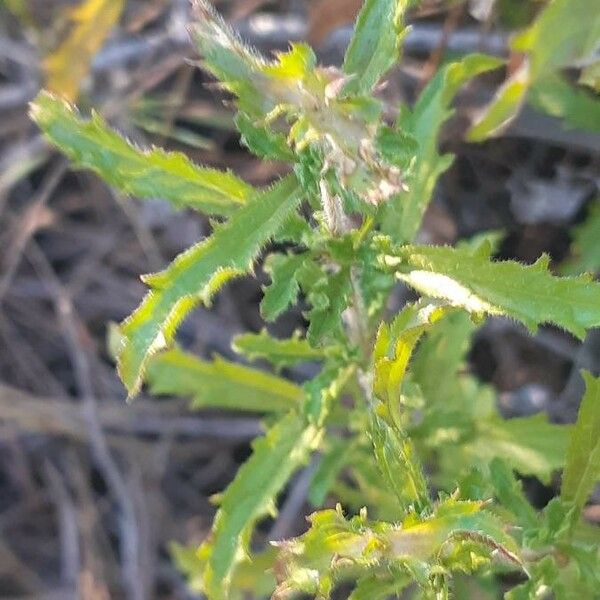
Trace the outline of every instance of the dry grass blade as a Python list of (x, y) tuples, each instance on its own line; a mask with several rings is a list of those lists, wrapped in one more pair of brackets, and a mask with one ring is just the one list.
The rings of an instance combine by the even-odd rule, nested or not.
[(44, 64), (47, 80), (47, 88), (71, 101), (77, 98), (81, 84), (89, 72), (92, 59), (101, 47), (111, 30), (118, 21), (124, 6), (124, 0), (86, 0), (83, 4), (72, 11), (70, 16), (73, 26), (69, 35), (57, 49), (45, 59)]

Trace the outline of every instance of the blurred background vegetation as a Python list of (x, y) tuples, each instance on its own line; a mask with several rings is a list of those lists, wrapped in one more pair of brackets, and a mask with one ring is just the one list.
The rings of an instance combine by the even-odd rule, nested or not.
[[(210, 223), (198, 215), (175, 211), (159, 198), (143, 204), (113, 192), (90, 173), (70, 171), (65, 159), (51, 149), (27, 117), (28, 103), (43, 86), (77, 103), (85, 113), (95, 108), (139, 146), (155, 144), (184, 151), (199, 163), (232, 169), (253, 184), (267, 184), (283, 172), (281, 164), (260, 162), (246, 153), (232, 126), (232, 115), (225, 98), (192, 63), (197, 59), (187, 37), (189, 0), (0, 0), (0, 598), (193, 598), (170, 556), (170, 543), (196, 544), (208, 533), (214, 510), (209, 498), (229, 482), (260, 429), (260, 421), (247, 415), (227, 419), (217, 413), (192, 413), (183, 399), (139, 400), (129, 407), (106, 348), (107, 325), (128, 315), (145, 293), (137, 274), (157, 270), (209, 231)], [(477, 50), (507, 58), (507, 69), (478, 79), (459, 96), (456, 113), (440, 142), (458, 158), (439, 185), (420, 236), (429, 243), (453, 243), (484, 231), (499, 230), (499, 256), (528, 262), (548, 251), (555, 269), (569, 273), (600, 270), (600, 116), (588, 110), (598, 82), (597, 65), (580, 65), (565, 74), (571, 84), (547, 101), (539, 93), (501, 137), (482, 144), (466, 144), (463, 133), (520, 60), (508, 50), (511, 33), (529, 24), (545, 3), (541, 0), (425, 0), (412, 10), (403, 61), (381, 93), (393, 114), (401, 103), (410, 103), (445, 60)], [(573, 421), (581, 391), (578, 369), (600, 372), (600, 336), (592, 332), (582, 345), (556, 329), (544, 328), (534, 338), (508, 320), (492, 319), (476, 335), (470, 355), (470, 370), (497, 389), (501, 411), (509, 417), (547, 411), (554, 421)], [(223, 0), (215, 3), (247, 40), (266, 52), (286, 48), (290, 41), (309, 39), (324, 63), (340, 63), (360, 0)], [(181, 328), (181, 343), (204, 357), (216, 353), (232, 358), (231, 336), (264, 327), (257, 308), (266, 276), (260, 271), (257, 280), (239, 280), (219, 295), (213, 310), (198, 309)], [(278, 520), (263, 525), (263, 536), (290, 536), (303, 530), (307, 507), (301, 473), (298, 485), (284, 499)], [(271, 331), (282, 336), (304, 326), (300, 308), (281, 317)], [(531, 498), (541, 507), (553, 492), (533, 479), (524, 483)], [(600, 521), (599, 495), (588, 509), (588, 519)], [(308, 367), (287, 374), (299, 382), (313, 373)], [(398, 303), (409, 297), (406, 289), (398, 288)]]

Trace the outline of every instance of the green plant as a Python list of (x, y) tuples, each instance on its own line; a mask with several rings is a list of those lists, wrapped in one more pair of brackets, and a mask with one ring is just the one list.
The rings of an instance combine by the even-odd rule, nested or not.
[[(263, 158), (291, 163), (291, 172), (268, 189), (256, 190), (232, 174), (196, 166), (181, 154), (138, 150), (109, 128), (98, 114), (86, 121), (67, 104), (44, 92), (33, 104), (31, 114), (47, 136), (79, 166), (92, 169), (114, 186), (140, 198), (163, 196), (179, 207), (197, 209), (218, 218), (211, 236), (182, 254), (163, 272), (142, 277), (150, 289), (139, 308), (113, 333), (119, 373), (132, 398), (145, 381), (153, 393), (193, 396), (195, 405), (265, 413), (266, 435), (255, 441), (252, 455), (220, 497), (211, 536), (199, 549), (173, 548), (192, 585), (213, 599), (269, 594), (280, 599), (304, 593), (327, 599), (336, 586), (353, 584), (352, 600), (388, 598), (410, 586), (417, 597), (442, 599), (465, 584), (465, 573), (489, 588), (495, 575), (516, 572), (508, 598), (593, 598), (600, 586), (599, 531), (581, 520), (582, 509), (600, 473), (600, 381), (584, 373), (587, 389), (575, 427), (552, 425), (542, 415), (504, 420), (496, 410), (493, 392), (462, 369), (472, 333), (486, 315), (503, 315), (524, 323), (531, 331), (549, 322), (582, 338), (588, 329), (600, 325), (600, 285), (587, 275), (563, 279), (549, 273), (547, 256), (530, 266), (492, 259), (492, 239), (485, 236), (455, 248), (414, 245), (414, 241), (438, 177), (451, 165), (452, 157), (438, 153), (436, 140), (458, 88), (473, 77), (502, 65), (498, 59), (476, 54), (442, 66), (411, 108), (403, 105), (393, 125), (383, 119), (383, 104), (373, 93), (379, 81), (399, 58), (407, 0), (366, 0), (341, 70), (319, 67), (309, 46), (296, 44), (270, 62), (244, 45), (204, 0), (198, 0), (192, 32), (205, 66), (237, 100), (237, 126), (249, 151)], [(176, 329), (187, 313), (200, 303), (207, 304), (228, 280), (251, 272), (271, 239), (288, 250), (270, 253), (264, 263), (271, 280), (260, 306), (265, 320), (274, 320), (303, 294), (309, 305), (307, 335), (277, 341), (266, 332), (245, 334), (233, 340), (233, 348), (250, 360), (269, 360), (277, 371), (307, 361), (320, 361), (320, 374), (300, 387), (280, 376), (219, 359), (205, 362), (173, 346)], [(316, 456), (308, 499), (318, 508), (331, 497), (339, 506), (313, 513), (305, 535), (255, 552), (255, 524), (275, 512), (277, 499), (292, 475)], [(564, 467), (561, 493), (540, 513), (529, 504), (514, 472), (547, 481)], [(386, 306), (398, 279), (422, 296), (391, 317)], [(561, 36), (565, 44), (575, 35), (597, 35), (597, 21), (587, 18)], [(570, 8), (566, 1), (555, 0), (541, 16), (544, 20)]]

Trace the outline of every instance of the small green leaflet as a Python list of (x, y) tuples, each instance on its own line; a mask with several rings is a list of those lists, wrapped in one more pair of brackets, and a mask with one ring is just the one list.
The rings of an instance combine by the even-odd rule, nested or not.
[(572, 256), (561, 268), (561, 272), (566, 275), (575, 275), (584, 272), (597, 273), (600, 269), (600, 235), (597, 234), (600, 230), (600, 197), (592, 203), (587, 219), (573, 231), (574, 239), (571, 250)]
[(450, 104), (461, 85), (480, 74), (497, 68), (503, 63), (495, 58), (483, 55), (473, 54), (458, 62), (451, 63), (440, 69), (422, 92), (412, 110), (405, 110), (401, 115), (397, 124), (398, 129), (418, 140), (419, 146), (408, 183), (409, 192), (400, 195), (399, 200), (388, 209), (392, 214), (389, 219), (384, 220), (384, 231), (401, 241), (409, 242), (413, 240), (420, 226), (424, 212), (431, 199), (435, 185), (440, 175), (450, 167), (453, 159), (452, 155), (439, 155), (438, 150), (438, 138), (442, 126), (453, 114)]
[(127, 194), (141, 198), (165, 198), (178, 208), (190, 208), (214, 215), (229, 215), (245, 204), (255, 190), (232, 173), (196, 166), (182, 153), (169, 153), (157, 148), (147, 151), (140, 150), (109, 128), (100, 115), (93, 113), (91, 119), (87, 120), (80, 117), (71, 105), (46, 92), (42, 92), (31, 105), (30, 114), (49, 140), (66, 154), (76, 166), (93, 170), (109, 184)]
[(328, 350), (324, 348), (317, 349), (312, 347), (306, 339), (301, 338), (297, 335), (287, 339), (279, 339), (271, 337), (265, 330), (258, 334), (243, 334), (234, 338), (232, 346), (236, 352), (244, 354), (249, 360), (264, 359), (273, 364), (277, 369), (294, 365), (300, 363), (314, 361), (321, 361), (326, 358)]
[(307, 337), (311, 345), (317, 346), (325, 340), (336, 336), (342, 328), (342, 314), (348, 305), (348, 300), (351, 290), (351, 282), (349, 269), (341, 268), (337, 273), (329, 274), (322, 272), (322, 277), (311, 287), (308, 297), (312, 307), (306, 316), (310, 322), (307, 333)]
[(387, 484), (396, 495), (399, 501), (399, 511), (407, 510), (410, 506), (414, 506), (418, 511), (430, 505), (428, 490), (422, 467), (419, 461), (412, 442), (409, 437), (391, 426), (382, 418), (372, 412), (370, 429), (374, 450), (374, 454), (379, 468)]
[(533, 24), (523, 32), (513, 38), (511, 48), (516, 53), (528, 53), (522, 64), (505, 82), (478, 121), (467, 134), (470, 141), (480, 141), (498, 133), (514, 118), (525, 99), (531, 86), (541, 81), (563, 67), (571, 65), (574, 61), (587, 58), (597, 49), (600, 36), (600, 12), (590, 10), (589, 0), (554, 0), (547, 5)]
[(374, 374), (373, 391), (376, 396), (387, 403), (392, 416), (400, 405), (403, 380), (413, 351), (420, 338), (434, 323), (444, 317), (448, 313), (448, 308), (420, 302), (406, 305), (390, 324), (384, 322), (380, 327), (375, 344), (374, 354)]
[(141, 384), (145, 367), (149, 357), (171, 341), (177, 327), (189, 311), (201, 301), (208, 301), (229, 278), (249, 270), (261, 249), (293, 212), (300, 201), (300, 195), (296, 180), (289, 175), (272, 187), (255, 195), (226, 223), (218, 227), (210, 238), (192, 247), (177, 257), (165, 271), (142, 278), (152, 288), (139, 307), (121, 326), (123, 341), (118, 357), (119, 373), (131, 397), (136, 394)]
[(193, 397), (193, 408), (221, 408), (233, 410), (265, 412), (286, 412), (300, 404), (305, 396), (302, 388), (283, 378), (216, 357), (213, 361), (204, 361), (178, 349), (172, 349), (153, 356), (148, 363), (145, 380), (149, 384), (151, 392), (156, 395), (164, 394)]
[(236, 118), (235, 123), (237, 128), (241, 135), (241, 141), (251, 152), (257, 156), (266, 160), (272, 160), (294, 162), (294, 155), (288, 146), (285, 135), (272, 131), (266, 127), (254, 122), (251, 118), (240, 112)]
[(491, 315), (509, 316), (522, 322), (534, 333), (538, 326), (545, 323), (552, 323), (581, 338), (585, 337), (586, 330), (600, 325), (600, 285), (587, 276), (568, 278), (554, 277), (548, 270), (549, 257), (543, 256), (534, 265), (526, 266), (514, 261), (491, 261), (485, 247), (475, 252), (447, 247), (404, 246), (392, 251), (388, 242), (382, 241), (385, 255), (380, 258), (385, 267), (395, 270), (397, 277), (424, 295), (445, 300), (453, 306), (459, 306), (478, 316)]
[(212, 539), (209, 543), (209, 559), (204, 575), (205, 592), (210, 600), (229, 600), (228, 588), (234, 568), (243, 557), (244, 549), (256, 521), (273, 511), (275, 499), (295, 470), (307, 462), (309, 455), (319, 444), (322, 432), (317, 426), (308, 424), (296, 412), (291, 412), (274, 425), (265, 436), (255, 441), (251, 458), (241, 466), (234, 480), (224, 493), (213, 526)]
[(507, 509), (516, 517), (518, 525), (526, 529), (533, 528), (538, 524), (537, 514), (535, 510), (526, 498), (522, 488), (521, 482), (517, 480), (512, 470), (505, 461), (495, 458), (490, 464), (490, 479), (494, 488), (495, 494), (503, 508)]
[(308, 496), (310, 502), (313, 506), (318, 507), (324, 503), (342, 469), (351, 461), (354, 448), (354, 442), (343, 439), (338, 440), (329, 440), (326, 449), (321, 451), (322, 455), (321, 459), (314, 473), (310, 486)]
[(264, 268), (271, 278), (271, 284), (264, 288), (264, 296), (260, 306), (262, 316), (269, 321), (273, 321), (291, 305), (296, 302), (299, 291), (297, 276), (298, 271), (306, 259), (306, 254), (271, 254), (265, 262)]
[[(229, 595), (227, 600), (246, 600), (250, 593), (258, 597), (267, 597), (276, 585), (272, 570), (275, 560), (275, 548), (270, 548), (260, 553), (250, 555), (237, 564), (232, 575)], [(191, 591), (198, 593), (204, 593), (204, 572), (210, 553), (210, 547), (205, 545), (199, 548), (195, 546), (187, 547), (174, 543), (170, 547), (171, 556), (177, 567), (186, 577), (188, 586)]]
[(344, 73), (351, 78), (346, 87), (346, 91), (361, 94), (369, 93), (387, 71), (398, 61), (403, 31), (402, 18), (404, 11), (411, 2), (407, 0), (366, 0), (359, 14), (352, 39), (346, 53), (343, 68)]
[(347, 600), (388, 600), (394, 597), (398, 597), (406, 587), (410, 585), (411, 581), (407, 574), (401, 572), (394, 577), (394, 575), (366, 575), (357, 581), (357, 584)]
[(280, 104), (302, 104), (305, 99), (298, 89), (298, 83), (313, 76), (316, 63), (316, 58), (310, 47), (304, 44), (292, 44), (290, 51), (286, 53), (278, 53), (275, 61), (268, 61), (255, 50), (246, 45), (216, 12), (210, 3), (205, 0), (194, 0), (194, 7), (196, 19), (191, 28), (191, 34), (202, 58), (202, 66), (220, 80), (222, 86), (237, 96), (239, 109), (251, 118), (265, 118)]
[(573, 504), (579, 515), (600, 477), (600, 378), (593, 377), (589, 372), (583, 371), (582, 373), (586, 386), (586, 391), (583, 397), (576, 424), (573, 429), (568, 450), (561, 489), (561, 497), (563, 501)]

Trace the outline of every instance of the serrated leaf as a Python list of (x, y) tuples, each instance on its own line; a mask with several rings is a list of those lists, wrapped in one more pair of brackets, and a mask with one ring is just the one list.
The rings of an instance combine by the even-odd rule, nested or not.
[(73, 27), (66, 39), (44, 61), (44, 69), (46, 73), (46, 85), (49, 90), (64, 97), (68, 100), (73, 101), (77, 98), (81, 84), (89, 72), (92, 60), (119, 19), (125, 4), (123, 0), (86, 0), (71, 10), (69, 17)]
[(313, 75), (316, 62), (316, 57), (308, 45), (293, 43), (288, 53), (277, 53), (276, 60), (269, 61), (254, 49), (245, 44), (217, 13), (209, 2), (202, 0), (194, 0), (195, 20), (191, 27), (191, 35), (202, 57), (202, 66), (220, 80), (223, 86), (237, 96), (239, 109), (251, 118), (264, 118), (280, 104), (302, 104), (302, 95), (299, 91), (297, 83)]
[(597, 49), (600, 38), (600, 17), (597, 11), (590, 13), (588, 0), (554, 0), (549, 3), (530, 27), (513, 38), (510, 46), (515, 53), (528, 53), (522, 65), (507, 79), (493, 100), (469, 132), (467, 138), (472, 141), (480, 141), (501, 132), (516, 115), (527, 95), (530, 88), (559, 69), (591, 55)]
[(104, 120), (95, 112), (89, 120), (81, 118), (73, 107), (49, 93), (42, 92), (31, 105), (30, 115), (51, 142), (64, 152), (77, 167), (91, 169), (112, 186), (127, 194), (142, 198), (165, 198), (178, 208), (191, 208), (211, 214), (228, 215), (246, 203), (255, 189), (231, 173), (197, 166), (181, 153), (168, 153), (157, 148), (147, 151), (140, 150), (109, 128)]
[(600, 378), (593, 377), (589, 372), (583, 370), (582, 374), (587, 387), (580, 406), (577, 421), (573, 429), (568, 449), (561, 490), (561, 499), (566, 502), (571, 503), (579, 515), (600, 477)]
[(299, 292), (299, 288), (297, 280), (297, 273), (306, 259), (306, 254), (271, 254), (265, 262), (264, 269), (271, 278), (271, 284), (264, 288), (264, 296), (260, 307), (262, 316), (268, 321), (273, 321), (291, 305), (296, 302)]
[(348, 306), (348, 298), (351, 291), (351, 283), (349, 269), (341, 268), (338, 272), (325, 276), (325, 274), (311, 287), (308, 297), (312, 307), (307, 314), (309, 325), (307, 333), (307, 338), (312, 345), (317, 346), (325, 340), (333, 338), (342, 330), (342, 314)]
[[(402, 385), (407, 368), (414, 349), (424, 333), (436, 322), (444, 317), (448, 313), (448, 308), (426, 303), (407, 304), (389, 325), (385, 323), (381, 325), (375, 342), (374, 353), (374, 373), (373, 390), (375, 395), (387, 403), (390, 413), (393, 417), (401, 402)], [(394, 417), (397, 426), (399, 426), (398, 417)]]
[(253, 453), (249, 460), (241, 466), (234, 480), (224, 493), (214, 522), (208, 562), (204, 576), (205, 592), (210, 600), (227, 600), (229, 583), (234, 568), (243, 556), (243, 542), (257, 521), (269, 512), (277, 496), (293, 472), (307, 461), (309, 454), (319, 443), (321, 432), (315, 425), (308, 425), (297, 413), (290, 413), (273, 426), (263, 438), (259, 438), (253, 445)]
[(220, 408), (232, 410), (267, 412), (286, 412), (300, 404), (304, 397), (302, 388), (282, 378), (217, 357), (211, 361), (204, 361), (177, 348), (154, 355), (148, 364), (145, 380), (149, 385), (152, 393), (156, 395), (165, 394), (191, 397), (193, 408)]
[(344, 73), (352, 78), (346, 87), (347, 91), (360, 94), (368, 93), (388, 70), (397, 62), (400, 52), (400, 46), (404, 29), (402, 22), (402, 17), (406, 7), (410, 4), (410, 0), (366, 0), (360, 12), (355, 26), (354, 33), (346, 53), (343, 67)]
[(437, 181), (440, 175), (450, 167), (453, 157), (449, 155), (439, 155), (438, 150), (438, 139), (442, 126), (453, 114), (450, 104), (458, 90), (464, 83), (482, 73), (495, 69), (502, 64), (498, 59), (483, 55), (473, 54), (458, 62), (450, 63), (439, 70), (423, 91), (411, 111), (405, 111), (397, 123), (398, 128), (418, 141), (419, 145), (408, 183), (409, 191), (405, 194), (401, 194), (397, 202), (389, 209), (391, 213), (388, 219), (384, 220), (384, 231), (400, 241), (412, 241), (419, 229), (424, 212), (431, 199)]
[(265, 359), (274, 365), (277, 369), (294, 365), (299, 363), (324, 360), (327, 356), (328, 350), (324, 348), (315, 349), (306, 340), (297, 336), (285, 339), (272, 338), (265, 330), (259, 334), (244, 334), (236, 336), (233, 341), (232, 346), (235, 351), (243, 354), (250, 360)]
[(405, 246), (381, 258), (384, 265), (395, 270), (397, 277), (426, 296), (443, 299), (454, 306), (459, 306), (476, 315), (502, 315), (521, 321), (533, 332), (540, 324), (551, 323), (569, 331), (578, 337), (583, 338), (587, 330), (600, 325), (600, 284), (594, 282), (587, 276), (568, 278), (554, 277), (548, 270), (548, 257), (542, 257), (534, 265), (526, 266), (514, 261), (491, 261), (485, 253), (447, 247)]
[(387, 162), (404, 170), (408, 170), (411, 162), (419, 150), (419, 144), (411, 135), (403, 131), (399, 131), (385, 125), (379, 128), (375, 142), (378, 151)]
[(294, 177), (288, 176), (269, 189), (258, 193), (226, 223), (215, 230), (211, 237), (179, 255), (165, 271), (143, 278), (151, 289), (139, 307), (121, 326), (124, 342), (118, 357), (119, 373), (131, 397), (139, 390), (148, 358), (172, 340), (176, 329), (188, 312), (200, 302), (209, 300), (225, 281), (235, 275), (249, 270), (262, 247), (274, 234), (299, 203), (301, 197)]
[[(488, 561), (490, 553), (497, 552), (509, 565), (520, 567), (521, 563), (514, 540), (505, 533), (502, 522), (484, 509), (485, 503), (447, 499), (440, 503), (432, 514), (423, 518), (412, 512), (404, 518), (400, 524), (368, 520), (366, 510), (351, 519), (345, 518), (339, 505), (335, 510), (326, 510), (315, 513), (309, 517), (311, 527), (303, 536), (279, 544), (281, 581), (276, 591), (289, 593), (293, 591), (316, 592), (326, 582), (333, 582), (343, 577), (345, 567), (354, 577), (363, 575), (389, 577), (391, 568), (400, 572), (404, 571), (426, 584), (432, 570), (442, 566), (446, 572), (453, 569), (464, 570), (469, 566), (471, 571)], [(300, 581), (305, 587), (297, 586)], [(474, 560), (479, 554), (480, 560)]]

